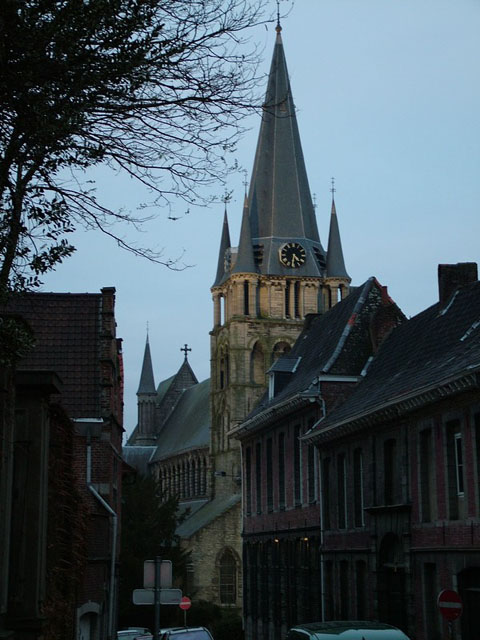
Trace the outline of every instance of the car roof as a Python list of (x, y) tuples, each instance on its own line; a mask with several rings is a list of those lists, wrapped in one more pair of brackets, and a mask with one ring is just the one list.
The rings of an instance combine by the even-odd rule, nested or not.
[[(345, 640), (356, 638), (356, 631), (369, 631), (374, 632), (379, 631), (388, 632), (388, 638), (392, 640), (408, 640), (406, 635), (402, 631), (391, 625), (385, 623), (373, 621), (342, 621), (337, 621), (317, 622), (300, 624), (291, 628), (290, 631), (301, 632), (310, 635), (316, 635), (320, 638), (323, 636), (345, 634)], [(378, 637), (376, 633), (373, 637)]]

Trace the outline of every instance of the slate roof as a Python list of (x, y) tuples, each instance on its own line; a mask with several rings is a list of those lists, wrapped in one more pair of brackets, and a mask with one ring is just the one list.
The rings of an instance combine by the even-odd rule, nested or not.
[(396, 328), (383, 343), (367, 372), (366, 376), (342, 405), (314, 427), (308, 435), (308, 439), (323, 440), (340, 432), (338, 428), (391, 407), (401, 405), (404, 410), (410, 410), (444, 395), (459, 392), (470, 385), (480, 384), (472, 379), (480, 370), (480, 283), (477, 282), (458, 289), (444, 309), (437, 303)]
[(156, 392), (154, 380), (153, 368), (152, 364), (148, 335), (145, 346), (144, 356), (141, 373), (139, 385), (137, 392), (137, 394), (155, 394)]
[(340, 277), (350, 279), (346, 270), (341, 242), (338, 222), (338, 218), (336, 212), (336, 208), (334, 200), (332, 200), (332, 204), (327, 254), (327, 271), (326, 273), (327, 277)]
[[(373, 277), (362, 285), (351, 289), (350, 294), (326, 313), (321, 315), (313, 315), (308, 318), (306, 325), (293, 347), (286, 357), (280, 359), (273, 365), (272, 369), (282, 369), (287, 371), (292, 368), (287, 365), (291, 362), (296, 368), (288, 384), (269, 402), (267, 392), (263, 397), (255, 409), (249, 414), (248, 419), (260, 414), (265, 408), (272, 408), (298, 393), (308, 391), (315, 377), (322, 373), (330, 373), (334, 363), (333, 358), (343, 335), (346, 335), (353, 314), (364, 301), (375, 281)], [(349, 373), (349, 375), (360, 375), (361, 367)]]
[(240, 494), (235, 494), (225, 497), (217, 497), (207, 503), (185, 520), (176, 530), (176, 534), (183, 538), (189, 538), (197, 532), (240, 503), (241, 499)]
[(137, 470), (143, 477), (149, 473), (149, 469), (148, 467), (151, 459), (155, 451), (155, 446), (143, 446), (139, 445), (129, 446), (128, 445), (123, 447), (122, 454), (123, 459), (132, 467)]
[(36, 346), (18, 365), (18, 370), (52, 370), (62, 379), (62, 405), (71, 418), (90, 417), (100, 417), (101, 411), (100, 342), (102, 294), (40, 293), (31, 293), (14, 299), (7, 305), (7, 311), (19, 314), (27, 320), (35, 334)]
[(158, 461), (191, 450), (209, 446), (210, 440), (210, 404), (209, 400), (210, 380), (208, 379), (185, 390), (182, 394), (174, 410), (165, 423), (156, 441), (156, 452), (151, 461)]

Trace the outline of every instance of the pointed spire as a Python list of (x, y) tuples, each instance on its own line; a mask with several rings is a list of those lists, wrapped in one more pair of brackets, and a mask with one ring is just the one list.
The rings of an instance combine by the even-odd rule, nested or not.
[(156, 392), (150, 350), (148, 332), (147, 334), (143, 362), (139, 386), (137, 391), (137, 395), (142, 394), (155, 394)]
[(249, 193), (249, 211), (253, 241), (263, 246), (264, 255), (260, 269), (262, 273), (283, 274), (283, 269), (278, 259), (278, 251), (285, 242), (293, 240), (303, 243), (310, 258), (298, 273), (316, 276), (322, 275), (313, 254), (314, 246), (317, 253), (326, 254), (321, 245), (305, 165), (281, 35), (281, 27), (279, 21), (276, 28), (276, 41), (269, 76)]
[(231, 273), (257, 273), (258, 271), (254, 260), (252, 240), (248, 207), (248, 200), (245, 195), (242, 222), (237, 257)]
[(327, 277), (338, 277), (350, 279), (345, 266), (337, 216), (334, 198), (334, 194), (335, 190), (333, 180), (332, 178), (332, 196), (331, 217), (328, 244), (326, 273)]
[(226, 274), (225, 267), (225, 257), (227, 249), (231, 249), (231, 244), (229, 230), (226, 205), (225, 207), (224, 218), (218, 261), (216, 277), (213, 286), (219, 285), (223, 280)]

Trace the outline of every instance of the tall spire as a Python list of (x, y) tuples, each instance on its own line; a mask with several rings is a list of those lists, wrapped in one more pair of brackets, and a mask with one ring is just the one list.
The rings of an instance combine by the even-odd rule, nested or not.
[(242, 221), (237, 257), (232, 269), (232, 273), (257, 273), (257, 269), (255, 265), (253, 250), (248, 207), (248, 200), (245, 196)]
[(217, 268), (217, 271), (214, 283), (212, 286), (216, 286), (220, 284), (223, 280), (226, 272), (225, 266), (225, 262), (226, 252), (231, 246), (226, 206), (225, 205), (224, 219), (221, 239), (219, 253)]
[(155, 394), (156, 392), (150, 350), (148, 334), (147, 335), (145, 348), (143, 362), (139, 386), (137, 391), (137, 395), (142, 394)]
[(330, 225), (327, 255), (327, 268), (326, 273), (327, 277), (350, 278), (346, 270), (340, 236), (338, 221), (336, 211), (334, 196), (335, 189), (332, 178), (332, 200)]
[(249, 210), (252, 241), (263, 249), (263, 258), (260, 268), (261, 274), (286, 275), (289, 271), (278, 261), (279, 249), (286, 242), (299, 241), (307, 251), (306, 263), (295, 271), (300, 276), (323, 276), (322, 258), (326, 254), (320, 242), (307, 176), (281, 35), (281, 27), (278, 22), (276, 29), (276, 39), (267, 88), (249, 193)]

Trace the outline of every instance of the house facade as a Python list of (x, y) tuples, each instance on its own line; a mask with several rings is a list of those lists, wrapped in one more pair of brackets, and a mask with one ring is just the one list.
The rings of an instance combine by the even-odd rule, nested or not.
[(1, 314), (5, 323), (16, 317), (28, 327), (34, 339), (33, 346), (6, 372), (2, 398), (2, 431), (9, 439), (2, 439), (1, 478), (2, 537), (0, 601), (0, 629), (4, 637), (20, 640), (31, 640), (42, 637), (101, 640), (114, 637), (116, 629), (117, 573), (120, 532), (119, 527), (121, 502), (123, 385), (121, 342), (115, 336), (114, 288), (104, 288), (100, 294), (70, 294), (32, 293), (13, 299)]

